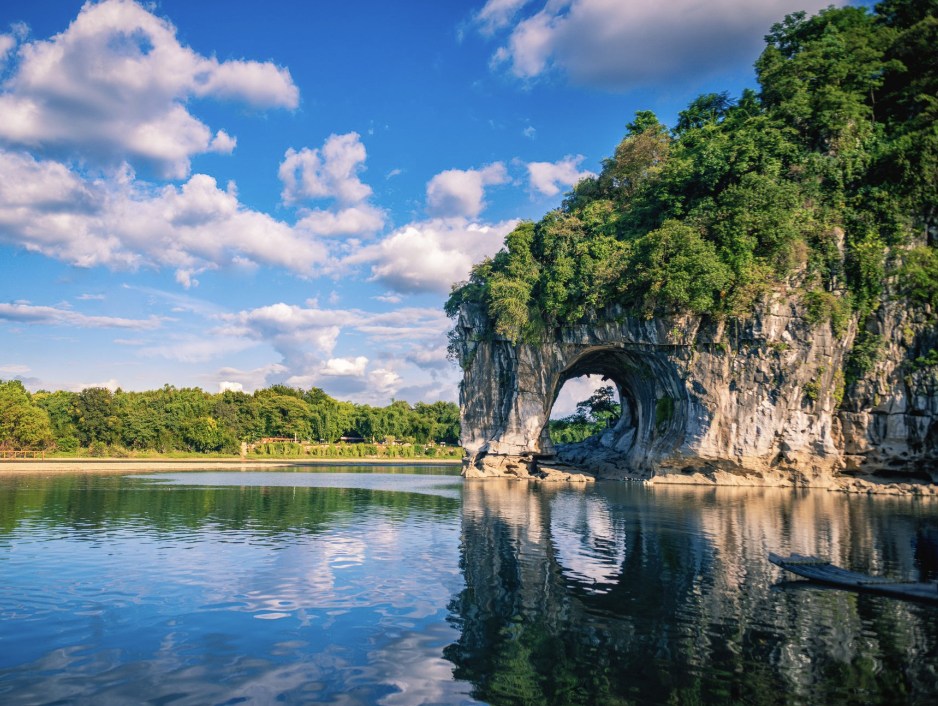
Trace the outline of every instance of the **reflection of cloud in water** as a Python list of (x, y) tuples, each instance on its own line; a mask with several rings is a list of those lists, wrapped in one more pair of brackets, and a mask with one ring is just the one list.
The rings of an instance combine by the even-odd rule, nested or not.
[(558, 560), (568, 578), (591, 585), (590, 590), (597, 592), (606, 592), (612, 588), (620, 573), (626, 552), (626, 540), (624, 528), (616, 525), (604, 498), (586, 494), (565, 492), (559, 493), (552, 499), (550, 516), (551, 520), (550, 532)]
[(230, 471), (166, 473), (137, 476), (141, 479), (159, 484), (201, 487), (283, 487), (306, 488), (339, 488), (426, 494), (459, 499), (461, 479), (450, 475), (432, 475), (425, 472), (419, 475), (409, 475), (401, 471), (407, 467), (403, 467), (396, 473), (330, 471), (326, 472), (309, 471), (295, 472), (263, 471), (245, 471), (234, 473)]
[(437, 624), (431, 629), (404, 633), (379, 649), (369, 654), (369, 663), (382, 677), (384, 682), (395, 687), (397, 691), (382, 698), (378, 703), (384, 706), (414, 706), (420, 704), (473, 704), (478, 703), (469, 696), (471, 685), (453, 680), (453, 664), (442, 657), (442, 647), (455, 641), (460, 633), (448, 625)]
[[(447, 624), (447, 603), (463, 584), (458, 563), (459, 525), (434, 515), (367, 504), (350, 513), (338, 513), (314, 533), (269, 531), (262, 527), (225, 528), (210, 521), (195, 531), (190, 527), (141, 532), (135, 527), (109, 527), (106, 536), (95, 530), (94, 540), (37, 539), (45, 530), (38, 527), (23, 544), (33, 556), (27, 567), (56, 567), (56, 582), (45, 581), (50, 596), (34, 595), (34, 605), (50, 605), (33, 616), (48, 625), (56, 620), (55, 639), (38, 641), (36, 650), (4, 675), (4, 704), (49, 701), (124, 704), (147, 698), (182, 704), (218, 703), (227, 701), (374, 704), (385, 698), (388, 704), (420, 703), (433, 698), (445, 703), (469, 703), (466, 684), (453, 682), (451, 665), (443, 660), (443, 648), (455, 639), (456, 631)], [(55, 601), (67, 603), (74, 612), (65, 615)], [(426, 485), (453, 480), (430, 477)], [(39, 692), (36, 674), (46, 674)], [(374, 651), (377, 662), (372, 665), (367, 652)], [(31, 701), (28, 693), (43, 695)]]

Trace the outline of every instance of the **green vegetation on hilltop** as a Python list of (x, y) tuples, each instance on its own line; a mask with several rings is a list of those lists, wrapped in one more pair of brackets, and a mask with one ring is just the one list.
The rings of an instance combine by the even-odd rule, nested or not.
[[(29, 393), (19, 381), (0, 381), (0, 446), (16, 449), (52, 449), (69, 453), (83, 448), (102, 455), (147, 451), (161, 452), (239, 453), (241, 441), (254, 442), (269, 436), (335, 445), (342, 437), (356, 437), (373, 443), (390, 439), (411, 444), (459, 443), (459, 409), (454, 403), (438, 402), (430, 404), (395, 401), (384, 408), (335, 400), (317, 387), (305, 391), (279, 385), (249, 393), (230, 391), (212, 394), (197, 388), (178, 389), (168, 385), (154, 391), (132, 392), (95, 387), (76, 392), (62, 391)], [(260, 452), (281, 455), (292, 450), (265, 444)]]
[(647, 317), (678, 312), (723, 316), (744, 316), (766, 291), (785, 284), (801, 289), (810, 316), (841, 328), (853, 313), (867, 314), (878, 306), (885, 278), (905, 266), (905, 295), (922, 303), (938, 304), (938, 258), (933, 247), (938, 236), (938, 0), (885, 0), (871, 12), (859, 7), (830, 8), (812, 17), (796, 12), (772, 28), (756, 67), (760, 91), (747, 90), (736, 100), (724, 94), (706, 94), (691, 102), (670, 131), (651, 112), (639, 112), (598, 176), (581, 181), (558, 208), (536, 223), (523, 222), (507, 237), (503, 250), (475, 266), (468, 281), (455, 287), (445, 309), (453, 317), (463, 302), (479, 303), (489, 315), (495, 333), (513, 340), (536, 340), (553, 326), (574, 322), (612, 304)]

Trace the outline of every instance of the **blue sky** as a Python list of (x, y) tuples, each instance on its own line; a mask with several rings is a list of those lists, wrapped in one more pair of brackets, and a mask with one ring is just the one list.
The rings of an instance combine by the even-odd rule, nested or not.
[(667, 4), (628, 0), (560, 0), (273, 2), (162, 0), (158, 2), (41, 0), (0, 4), (0, 379), (20, 378), (31, 389), (80, 389), (94, 384), (136, 390), (172, 385), (252, 390), (275, 383), (320, 387), (338, 398), (385, 405), (389, 400), (456, 400), (460, 372), (444, 359), (447, 322), (440, 309), (452, 282), (465, 278), (471, 263), (495, 252), (517, 219), (536, 218), (559, 204), (565, 191), (612, 152), (636, 110), (651, 109), (667, 124), (699, 93), (755, 86), (752, 66), (769, 26), (790, 11), (821, 9), (827, 0), (673, 0)]

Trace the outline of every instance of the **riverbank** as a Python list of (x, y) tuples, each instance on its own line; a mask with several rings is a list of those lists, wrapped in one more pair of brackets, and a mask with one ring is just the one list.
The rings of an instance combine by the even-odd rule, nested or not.
[(0, 475), (28, 472), (49, 473), (84, 473), (88, 472), (141, 473), (219, 470), (236, 471), (259, 470), (274, 470), (333, 465), (351, 466), (360, 465), (387, 465), (392, 466), (423, 465), (461, 465), (461, 459), (356, 458), (350, 459), (305, 458), (301, 459), (257, 459), (233, 457), (229, 458), (195, 459), (97, 459), (75, 458), (51, 459), (21, 459), (0, 461)]
[(480, 479), (501, 477), (540, 483), (592, 483), (599, 481), (636, 482), (649, 487), (674, 486), (777, 488), (795, 490), (810, 489), (852, 494), (879, 495), (924, 498), (938, 500), (938, 484), (916, 477), (888, 477), (874, 473), (840, 473), (826, 469), (816, 469), (811, 473), (790, 470), (770, 469), (755, 470), (738, 467), (721, 468), (715, 467), (683, 471), (662, 467), (651, 477), (616, 470), (615, 474), (609, 474), (609, 468), (600, 465), (539, 462), (533, 471), (523, 464), (506, 457), (499, 457), (495, 463), (490, 457), (484, 469), (470, 468), (467, 477)]
[(899, 480), (880, 477), (874, 475), (818, 474), (809, 478), (802, 475), (780, 472), (767, 473), (763, 472), (740, 473), (721, 470), (715, 470), (705, 473), (680, 474), (674, 473), (662, 474), (643, 481), (648, 486), (685, 485), (722, 487), (772, 487), (798, 489), (813, 489), (852, 494), (881, 495), (928, 498), (938, 500), (938, 485), (915, 479)]

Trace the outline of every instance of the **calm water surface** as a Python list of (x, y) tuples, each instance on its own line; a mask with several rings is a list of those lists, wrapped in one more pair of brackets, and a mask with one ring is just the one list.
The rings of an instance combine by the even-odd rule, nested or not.
[(9, 475), (0, 477), (0, 704), (220, 704), (253, 703), (420, 704), (869, 704), (938, 704), (938, 607), (810, 586), (788, 578), (765, 560), (767, 551), (821, 554), (857, 570), (921, 580), (938, 578), (938, 503), (771, 490), (663, 488), (604, 483), (592, 488), (536, 487), (510, 482), (464, 482), (445, 468), (332, 467), (328, 472), (203, 472), (149, 475)]

